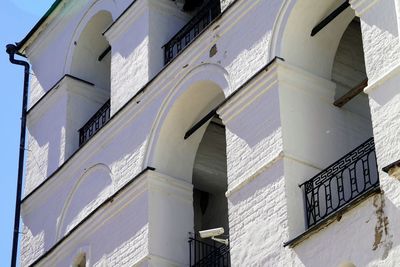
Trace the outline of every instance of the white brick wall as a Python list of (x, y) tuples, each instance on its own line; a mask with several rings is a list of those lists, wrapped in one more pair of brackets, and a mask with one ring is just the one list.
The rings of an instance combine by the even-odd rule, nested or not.
[[(140, 187), (135, 183), (127, 188), (123, 195), (93, 217), (41, 262), (40, 266), (70, 266), (80, 248), (88, 248), (90, 266), (184, 266), (187, 262), (186, 232), (191, 230), (192, 202), (189, 183), (192, 177), (171, 177), (184, 161), (170, 165), (172, 154), (160, 159), (156, 148), (158, 140), (174, 143), (166, 137), (160, 138), (161, 129), (170, 109), (189, 88), (203, 79), (213, 81), (227, 97), (251, 77), (274, 56), (287, 56), (287, 63), (276, 63), (256, 77), (222, 108), (218, 111), (226, 125), (229, 215), (232, 266), (336, 266), (345, 261), (352, 261), (358, 266), (385, 266), (398, 264), (398, 241), (395, 223), (399, 217), (398, 182), (381, 172), (383, 195), (370, 198), (343, 216), (340, 222), (334, 222), (294, 248), (283, 248), (283, 243), (305, 230), (301, 189), (297, 185), (340, 156), (367, 134), (357, 116), (351, 117), (352, 125), (338, 123), (341, 113), (332, 106), (335, 84), (330, 81), (330, 69), (334, 59), (334, 46), (340, 41), (331, 39), (340, 36), (354, 14), (350, 9), (344, 13), (345, 19), (331, 25), (334, 34), (322, 33), (314, 39), (309, 38), (309, 27), (326, 15), (333, 2), (321, 2), (309, 9), (303, 9), (305, 1), (237, 0), (230, 9), (159, 75), (138, 98), (127, 106), (55, 175), (23, 204), (24, 234), (21, 247), (21, 266), (27, 266), (51, 248), (65, 232), (56, 233), (66, 204), (81, 176), (94, 165), (102, 164), (110, 170), (109, 181), (95, 184), (100, 188), (80, 187), (94, 199), (75, 207), (65, 227), (70, 229), (81, 221), (107, 197), (127, 183), (146, 166), (157, 163), (169, 172), (156, 176), (169, 186), (155, 187), (147, 193), (132, 193)], [(397, 84), (397, 71), (392, 72), (394, 79), (378, 79), (397, 64), (398, 37), (392, 0), (380, 1), (368, 12), (363, 10), (361, 18), (368, 77), (379, 83), (371, 85), (369, 94), (379, 167), (397, 160), (400, 146), (397, 136), (400, 113)], [(112, 108), (114, 113), (161, 68), (157, 59), (148, 57), (148, 52), (158, 46), (148, 43), (148, 17), (144, 16), (128, 27), (121, 38), (106, 36), (113, 42), (112, 85)], [(29, 146), (25, 192), (29, 193), (66, 160), (63, 139), (63, 105), (53, 104), (57, 107), (50, 113), (30, 115)], [(56, 81), (67, 67), (61, 59), (67, 57), (77, 23), (93, 2), (81, 6), (71, 21), (63, 16), (52, 22), (29, 51), (36, 76), (32, 89), (31, 105)], [(196, 121), (209, 111), (198, 108), (198, 114), (189, 112), (200, 101), (189, 97), (187, 113), (178, 115)], [(112, 10), (114, 20), (124, 9), (128, 1), (100, 1)], [(301, 35), (294, 36), (289, 48), (297, 50), (291, 53), (287, 46), (294, 23)], [(292, 18), (300, 15), (307, 19), (304, 25)], [(210, 57), (210, 48), (215, 45), (218, 53)], [(190, 141), (182, 141), (176, 151), (188, 145)], [(223, 10), (234, 1), (222, 1)], [(55, 49), (42, 50), (38, 43)], [(161, 42), (167, 35), (151, 39)], [(159, 207), (165, 204), (166, 213), (161, 213)], [(387, 20), (376, 22), (388, 12)], [(156, 36), (157, 25), (150, 25)], [(50, 94), (46, 102), (57, 98)], [(390, 227), (385, 231), (386, 216)], [(56, 58), (51, 58), (55, 51), (60, 52)], [(138, 28), (146, 32), (135, 35)], [(171, 238), (175, 243), (164, 243)], [(66, 104), (66, 97), (59, 102)], [(174, 208), (177, 204), (183, 211)]]

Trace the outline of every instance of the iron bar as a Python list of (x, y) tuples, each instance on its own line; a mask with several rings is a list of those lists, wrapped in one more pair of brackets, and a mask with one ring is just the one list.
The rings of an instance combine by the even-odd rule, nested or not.
[(110, 52), (111, 52), (111, 48), (112, 50), (111, 46), (108, 46), (101, 54), (98, 58), (98, 61), (102, 61), (106, 55)]
[(334, 102), (334, 105), (338, 107), (342, 107), (343, 106), (352, 99), (362, 92), (364, 89), (368, 84), (368, 80), (367, 78), (364, 80), (359, 84), (350, 90), (349, 91)]
[(164, 50), (164, 64), (167, 64), (174, 58), (200, 34), (221, 12), (220, 5), (219, 1), (211, 1), (201, 9), (190, 21), (163, 46)]
[(354, 201), (371, 190), (379, 187), (379, 179), (373, 138), (371, 138), (322, 171), (306, 182), (300, 185), (304, 190), (304, 195), (307, 224), (309, 228), (322, 221), (330, 215), (334, 213), (347, 204)]
[(312, 29), (311, 36), (315, 36), (316, 34), (324, 28), (339, 15), (346, 9), (350, 6), (349, 0), (346, 0), (346, 1), (331, 13), (319, 23)]
[(230, 267), (230, 253), (229, 246), (222, 244), (217, 243), (213, 241), (205, 240), (201, 239), (197, 234), (189, 233), (189, 262), (191, 267), (212, 267), (216, 266), (223, 267)]
[(110, 100), (108, 100), (89, 120), (79, 131), (79, 146), (82, 146), (84, 144), (96, 133), (110, 120)]
[(201, 127), (216, 115), (216, 112), (217, 108), (215, 108), (199, 121), (188, 130), (185, 134), (184, 138), (185, 140), (188, 138)]

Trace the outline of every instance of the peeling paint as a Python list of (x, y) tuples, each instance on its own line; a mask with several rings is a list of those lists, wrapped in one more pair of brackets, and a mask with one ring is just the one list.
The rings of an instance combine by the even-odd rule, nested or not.
[(373, 251), (377, 250), (381, 246), (384, 250), (384, 252), (381, 259), (386, 259), (392, 246), (393, 246), (393, 242), (390, 240), (392, 236), (389, 233), (389, 220), (384, 211), (385, 205), (385, 198), (382, 191), (381, 194), (374, 196), (373, 205), (376, 209), (375, 213), (377, 220), (376, 227), (375, 225), (374, 242), (372, 248)]

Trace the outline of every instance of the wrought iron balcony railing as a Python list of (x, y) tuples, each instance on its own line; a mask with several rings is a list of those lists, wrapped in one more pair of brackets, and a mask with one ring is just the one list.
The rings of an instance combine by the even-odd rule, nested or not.
[(196, 235), (191, 233), (189, 239), (189, 253), (190, 265), (188, 266), (195, 267), (230, 267), (230, 255), (229, 246), (224, 245), (213, 241), (208, 243)]
[(358, 147), (353, 150), (306, 182), (299, 186), (304, 187), (305, 198), (306, 220), (309, 227), (313, 226), (320, 222), (332, 214), (336, 212), (351, 202), (355, 201), (364, 195), (379, 187), (379, 179), (373, 137)]
[(84, 144), (97, 132), (110, 120), (110, 100), (108, 100), (88, 121), (79, 131), (79, 146), (82, 146)]
[(221, 12), (220, 5), (219, 1), (211, 1), (206, 5), (185, 25), (169, 42), (164, 45), (164, 64), (169, 63), (173, 59), (187, 46), (217, 17)]

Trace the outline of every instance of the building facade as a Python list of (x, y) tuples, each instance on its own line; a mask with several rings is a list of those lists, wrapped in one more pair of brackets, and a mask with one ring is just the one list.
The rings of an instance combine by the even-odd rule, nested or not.
[[(220, 0), (187, 1), (181, 0), (58, 0), (29, 34), (17, 45), (20, 54), (27, 55), (33, 71), (27, 119), (28, 149), (24, 195), (21, 205), (23, 223), (20, 258), (21, 266), (350, 266), (398, 266), (400, 262), (400, 230), (396, 228), (400, 218), (400, 174), (397, 162), (400, 158), (400, 23), (400, 2), (396, 0)], [(197, 231), (223, 227), (230, 245), (199, 238)]]

